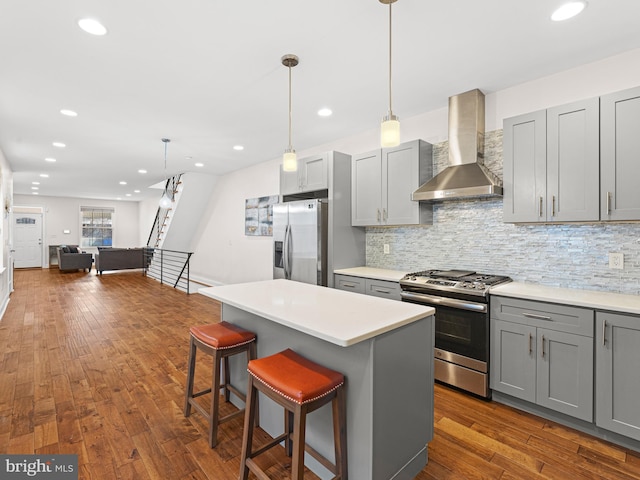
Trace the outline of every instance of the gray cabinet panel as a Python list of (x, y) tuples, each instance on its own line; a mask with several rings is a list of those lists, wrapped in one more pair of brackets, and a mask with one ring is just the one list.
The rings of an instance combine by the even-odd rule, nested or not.
[(599, 98), (592, 99), (552, 108), (547, 110), (547, 220), (552, 221), (594, 221), (599, 219), (599, 156)]
[(309, 192), (319, 190), (323, 190), (328, 188), (328, 172), (329, 154), (320, 154), (320, 155), (298, 159), (298, 169), (294, 172), (285, 172), (280, 166), (280, 191), (281, 195)]
[(593, 338), (545, 329), (538, 329), (537, 334), (538, 339), (536, 403), (543, 406), (589, 422), (593, 421)]
[(370, 279), (366, 279), (365, 285), (366, 287), (366, 293), (369, 295), (401, 301), (401, 290), (398, 282)]
[(384, 149), (382, 153), (382, 187), (383, 223), (391, 225), (396, 224), (408, 224), (417, 223), (420, 203), (411, 199), (411, 194), (418, 186), (419, 169), (416, 157), (419, 147), (413, 142), (409, 144), (404, 144), (394, 148)]
[(635, 88), (601, 97), (601, 219), (606, 220), (635, 220), (640, 219), (640, 195), (638, 191), (638, 181), (640, 174), (640, 88)]
[(358, 277), (343, 275), (334, 275), (334, 284), (336, 289), (338, 289), (363, 294), (365, 293), (365, 279)]
[(640, 397), (640, 332), (640, 317), (637, 316), (598, 312), (596, 318), (596, 425), (606, 429), (640, 441), (640, 409), (637, 404)]
[(491, 319), (491, 360), (490, 385), (492, 389), (532, 402), (536, 401), (536, 362), (535, 358), (536, 346), (536, 329), (529, 326)]
[(537, 222), (546, 218), (546, 111), (544, 110), (504, 120), (504, 215), (504, 222)]
[(352, 225), (359, 226), (375, 225), (381, 223), (382, 185), (381, 151), (377, 151), (353, 156), (352, 161)]

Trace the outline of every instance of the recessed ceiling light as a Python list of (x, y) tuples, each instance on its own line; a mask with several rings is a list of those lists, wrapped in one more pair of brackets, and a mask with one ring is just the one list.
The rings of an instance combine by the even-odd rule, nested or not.
[(54, 142), (51, 144), (55, 147), (60, 148), (65, 148), (66, 146), (66, 144), (61, 142)]
[(127, 185), (127, 182), (125, 181), (120, 181), (119, 184), (122, 185)]
[(31, 193), (34, 195), (38, 195), (40, 193), (36, 191), (35, 191)]
[(129, 193), (128, 193), (126, 194), (125, 195), (125, 196), (130, 197), (133, 195)]
[(198, 163), (200, 162), (194, 164), (196, 165), (194, 166), (198, 167), (202, 167), (205, 165), (202, 163)]
[(33, 186), (30, 188), (33, 190), (39, 190), (39, 187)]
[(60, 113), (66, 116), (75, 117), (78, 115), (77, 112), (67, 109), (62, 109), (61, 108)]
[(94, 19), (88, 18), (84, 18), (77, 21), (80, 28), (86, 32), (97, 36), (101, 36), (107, 34), (107, 29), (98, 21)]
[(327, 117), (332, 115), (332, 110), (328, 108), (324, 107), (326, 108), (322, 108), (317, 112), (319, 116), (323, 117)]
[(587, 7), (587, 2), (583, 0), (578, 1), (574, 1), (568, 2), (564, 4), (557, 9), (552, 13), (551, 18), (554, 21), (563, 21), (574, 17), (583, 11)]
[(115, 199), (119, 201), (123, 199), (121, 197), (117, 197), (117, 198)]
[(45, 158), (45, 162), (46, 161), (51, 163), (56, 162), (56, 159), (54, 158), (49, 157)]
[(134, 193), (140, 193), (140, 190), (134, 190)]
[(148, 171), (144, 169), (140, 169), (139, 168), (138, 173), (142, 174), (146, 174), (147, 172)]
[(244, 150), (244, 146), (240, 145), (236, 145), (232, 148), (237, 151), (240, 151)]
[(47, 174), (40, 174), (39, 176), (42, 178), (49, 178), (49, 175)]
[(40, 185), (40, 182), (36, 181), (33, 181), (32, 184), (35, 185)]

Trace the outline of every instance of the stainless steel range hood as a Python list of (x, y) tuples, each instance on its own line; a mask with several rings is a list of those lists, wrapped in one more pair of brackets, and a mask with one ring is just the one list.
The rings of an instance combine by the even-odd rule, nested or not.
[(419, 201), (427, 201), (473, 197), (498, 196), (503, 194), (502, 182), (484, 166), (484, 142), (485, 114), (484, 95), (479, 89), (475, 89), (449, 98), (449, 166), (443, 171), (421, 186), (412, 195), (412, 200)]

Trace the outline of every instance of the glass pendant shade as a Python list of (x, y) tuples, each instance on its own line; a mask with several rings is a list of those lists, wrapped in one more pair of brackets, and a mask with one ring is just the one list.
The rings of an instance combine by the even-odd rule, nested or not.
[(283, 170), (286, 172), (293, 172), (297, 171), (297, 156), (294, 150), (288, 148), (283, 155)]
[(159, 206), (166, 209), (171, 207), (172, 201), (171, 197), (169, 195), (167, 190), (165, 189), (164, 193), (159, 203)]
[(383, 148), (392, 147), (396, 146), (400, 144), (400, 123), (397, 116), (393, 115), (385, 116), (381, 125), (381, 145)]

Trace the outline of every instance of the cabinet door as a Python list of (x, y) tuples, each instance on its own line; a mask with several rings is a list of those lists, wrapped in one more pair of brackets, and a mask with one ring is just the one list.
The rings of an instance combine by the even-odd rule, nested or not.
[(503, 140), (504, 152), (504, 200), (503, 221), (508, 222), (537, 222), (546, 220), (546, 111), (543, 110), (504, 120)]
[(328, 158), (326, 154), (313, 157), (309, 157), (301, 160), (298, 167), (300, 179), (302, 187), (302, 191), (306, 192), (327, 189), (328, 187)]
[(627, 315), (598, 312), (596, 316), (596, 426), (627, 436), (640, 441), (640, 409), (637, 402), (640, 397), (640, 332), (640, 317)]
[(600, 214), (600, 204), (599, 200), (600, 184), (599, 176), (600, 168), (599, 133), (599, 97), (552, 108), (547, 110), (547, 221), (598, 221)]
[(638, 191), (638, 181), (640, 174), (640, 88), (635, 88), (601, 97), (601, 220), (640, 220), (640, 195)]
[(366, 279), (365, 284), (366, 290), (366, 294), (383, 298), (387, 298), (395, 300), (401, 300), (401, 291), (399, 282), (371, 279)]
[(593, 422), (593, 338), (545, 329), (537, 329), (537, 336), (538, 349), (536, 399), (537, 404), (554, 410), (589, 422)]
[(379, 225), (382, 217), (381, 200), (381, 151), (378, 150), (364, 154), (353, 156), (352, 161), (352, 226), (360, 226)]
[(397, 147), (382, 149), (382, 223), (386, 225), (402, 225), (419, 224), (419, 203), (411, 199), (411, 195), (418, 186), (419, 170), (419, 148), (418, 141), (399, 145)]
[(536, 329), (525, 325), (491, 319), (491, 358), (490, 385), (492, 389), (534, 403), (536, 399)]
[(298, 171), (290, 172), (285, 172), (280, 165), (280, 194), (283, 195), (298, 193), (300, 190), (299, 173)]
[(365, 292), (365, 279), (363, 278), (345, 275), (337, 274), (334, 277), (334, 288), (347, 291), (364, 294)]

